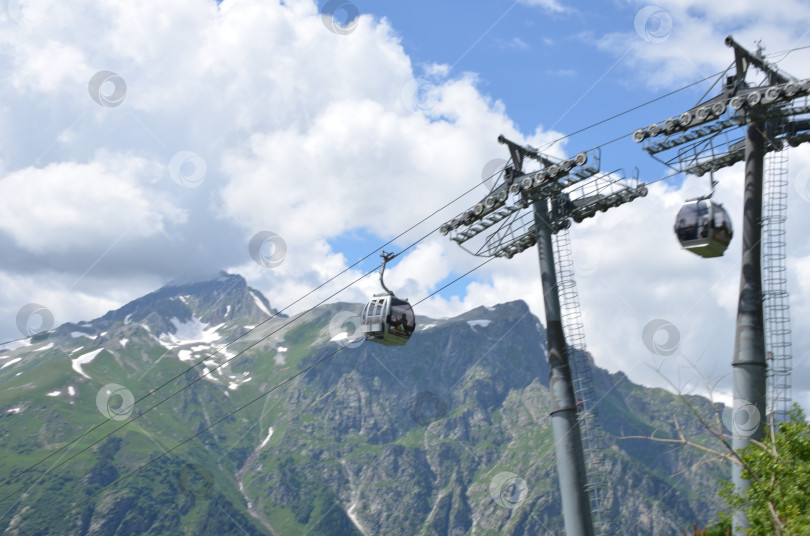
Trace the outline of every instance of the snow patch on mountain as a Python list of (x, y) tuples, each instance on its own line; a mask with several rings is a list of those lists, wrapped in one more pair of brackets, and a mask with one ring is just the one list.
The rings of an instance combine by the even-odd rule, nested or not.
[(349, 336), (348, 332), (344, 331), (336, 335), (330, 339), (330, 342), (338, 342), (347, 339)]
[(361, 524), (359, 519), (355, 511), (357, 504), (356, 502), (353, 502), (347, 510), (346, 513), (347, 515), (355, 526), (364, 536), (367, 534), (365, 530)]
[(161, 344), (168, 349), (172, 349), (181, 346), (197, 343), (212, 343), (220, 340), (222, 336), (216, 332), (225, 324), (221, 324), (212, 327), (193, 316), (189, 322), (181, 322), (175, 317), (170, 320), (176, 329), (174, 333), (164, 333), (160, 335), (158, 339)]
[(268, 430), (268, 434), (261, 443), (259, 447), (260, 449), (262, 448), (268, 443), (272, 436), (274, 430), (271, 426)]
[(89, 379), (91, 379), (89, 375), (88, 375), (83, 371), (82, 366), (91, 363), (100, 352), (105, 349), (101, 348), (87, 353), (82, 355), (77, 358), (72, 360), (72, 368), (81, 375)]
[(21, 361), (23, 359), (19, 357), (18, 357), (7, 362), (1, 366), (0, 365), (0, 370), (4, 369)]
[(475, 327), (486, 327), (492, 322), (489, 320), (470, 320), (472, 321), (467, 321), (468, 325), (476, 332)]
[(227, 386), (229, 390), (236, 390), (240, 386), (252, 380), (249, 372), (246, 371), (242, 373), (241, 377), (237, 375), (229, 374), (228, 377), (230, 381)]
[(259, 297), (251, 290), (250, 293), (254, 300), (254, 302), (259, 309), (269, 316), (273, 316), (272, 314), (267, 308)]
[(7, 342), (0, 345), (0, 351), (12, 351), (22, 347), (31, 345), (30, 337), (29, 339), (25, 339)]

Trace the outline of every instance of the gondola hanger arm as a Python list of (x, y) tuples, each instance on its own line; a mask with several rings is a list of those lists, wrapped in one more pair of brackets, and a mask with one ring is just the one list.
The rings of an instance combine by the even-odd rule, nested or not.
[(384, 281), (384, 274), (385, 268), (387, 263), (395, 258), (399, 254), (389, 253), (382, 251), (381, 257), (383, 258), (382, 268), (380, 274), (380, 282), (382, 287), (388, 294), (393, 296), (395, 294), (391, 290), (386, 287)]
[(693, 201), (697, 201), (708, 200), (712, 198), (715, 192), (715, 188), (718, 183), (714, 178), (713, 171), (710, 171), (709, 174), (710, 179), (711, 189), (709, 193), (704, 195), (689, 199), (687, 199), (687, 202)]

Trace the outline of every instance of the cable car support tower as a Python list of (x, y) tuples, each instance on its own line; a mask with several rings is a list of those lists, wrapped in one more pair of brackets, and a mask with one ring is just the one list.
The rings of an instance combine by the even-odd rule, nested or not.
[[(729, 36), (725, 42), (735, 53), (735, 74), (728, 77), (720, 94), (677, 116), (635, 131), (633, 136), (651, 156), (680, 172), (699, 176), (745, 161), (742, 236), (742, 263), (733, 360), (733, 414), (732, 447), (736, 452), (764, 436), (769, 410), (775, 420), (783, 419), (790, 404), (791, 346), (788, 297), (785, 274), (785, 230), (787, 187), (787, 158), (784, 149), (810, 140), (810, 79), (798, 80), (765, 61), (761, 48), (752, 54)], [(738, 465), (732, 465), (732, 479), (737, 493), (742, 494), (749, 487)], [(744, 511), (737, 511), (733, 518), (734, 534), (743, 534), (748, 524)], [(746, 76), (751, 65), (766, 76), (759, 86), (748, 85)], [(768, 166), (767, 180), (763, 181), (766, 153)], [(763, 286), (762, 259), (766, 262)]]
[[(639, 183), (637, 169), (630, 178), (621, 170), (605, 173), (600, 172), (601, 154), (599, 149), (593, 149), (564, 160), (554, 159), (529, 146), (522, 146), (499, 135), (498, 141), (508, 147), (511, 158), (499, 175), (490, 193), (480, 202), (440, 227), (442, 233), (476, 256), (509, 258), (537, 244), (539, 254), (541, 279), (546, 320), (551, 416), (558, 476), (562, 499), (565, 533), (571, 536), (592, 536), (603, 533), (604, 527), (599, 523), (600, 489), (597, 485), (599, 432), (592, 395), (592, 388), (572, 267), (570, 241), (566, 232), (571, 224), (631, 201), (648, 193), (645, 185)], [(551, 237), (565, 231), (557, 240), (557, 261)], [(589, 463), (587, 467), (583, 448), (583, 439), (589, 448)], [(568, 329), (569, 340), (580, 346), (567, 345), (564, 328)], [(578, 368), (576, 377), (572, 373), (572, 356)]]
[(573, 252), (568, 228), (564, 228), (553, 235), (553, 245), (562, 322), (566, 340), (569, 360), (571, 365), (575, 396), (578, 410), (577, 414), (586, 461), (587, 475), (587, 488), (590, 500), (595, 532), (598, 536), (611, 534), (609, 523), (602, 514), (607, 483), (607, 474), (604, 469), (606, 441), (600, 424), (596, 403), (592, 370), (587, 349), (581, 310), (575, 278)]

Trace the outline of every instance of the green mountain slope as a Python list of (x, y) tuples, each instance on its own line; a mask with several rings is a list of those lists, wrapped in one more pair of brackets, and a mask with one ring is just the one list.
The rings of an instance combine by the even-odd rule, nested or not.
[[(223, 274), (217, 280), (168, 286), (90, 322), (63, 325), (52, 332), (0, 346), (0, 527), (5, 535), (255, 534), (408, 535), (562, 534), (562, 521), (548, 408), (545, 330), (522, 301), (476, 309), (453, 319), (417, 318), (418, 330), (406, 347), (390, 348), (367, 342), (343, 346), (351, 340), (333, 320), (340, 313), (359, 314), (360, 304), (331, 304), (293, 318), (275, 317), (268, 301), (238, 276)], [(649, 441), (615, 439), (623, 435), (673, 435), (675, 419), (692, 435), (702, 432), (691, 413), (673, 394), (632, 384), (625, 376), (594, 369), (598, 406), (609, 444), (602, 469), (608, 476), (604, 515), (613, 534), (673, 534), (693, 522), (708, 523), (722, 503), (717, 496), (717, 478), (726, 475), (723, 465), (702, 464), (703, 454)], [(692, 402), (708, 413), (708, 401), (695, 398)]]

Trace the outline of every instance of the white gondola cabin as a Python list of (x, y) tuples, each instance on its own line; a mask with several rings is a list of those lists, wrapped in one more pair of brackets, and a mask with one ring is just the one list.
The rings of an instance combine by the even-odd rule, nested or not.
[(707, 258), (722, 256), (728, 247), (733, 235), (732, 225), (729, 215), (721, 205), (713, 202), (709, 199), (697, 199), (686, 202), (679, 211), (675, 222), (674, 229), (677, 237), (683, 248), (702, 257)]
[(362, 328), (368, 340), (388, 346), (397, 346), (406, 344), (415, 329), (415, 316), (409, 303), (405, 300), (400, 300), (392, 294), (385, 293), (374, 296), (365, 307), (362, 314)]
[(362, 321), (362, 330), (367, 340), (388, 346), (398, 346), (405, 345), (415, 330), (416, 325), (414, 313), (408, 301), (399, 299), (384, 284), (383, 277), (386, 263), (396, 256), (382, 252), (383, 262), (380, 278), (381, 285), (386, 292), (374, 295), (363, 310), (361, 317)]

